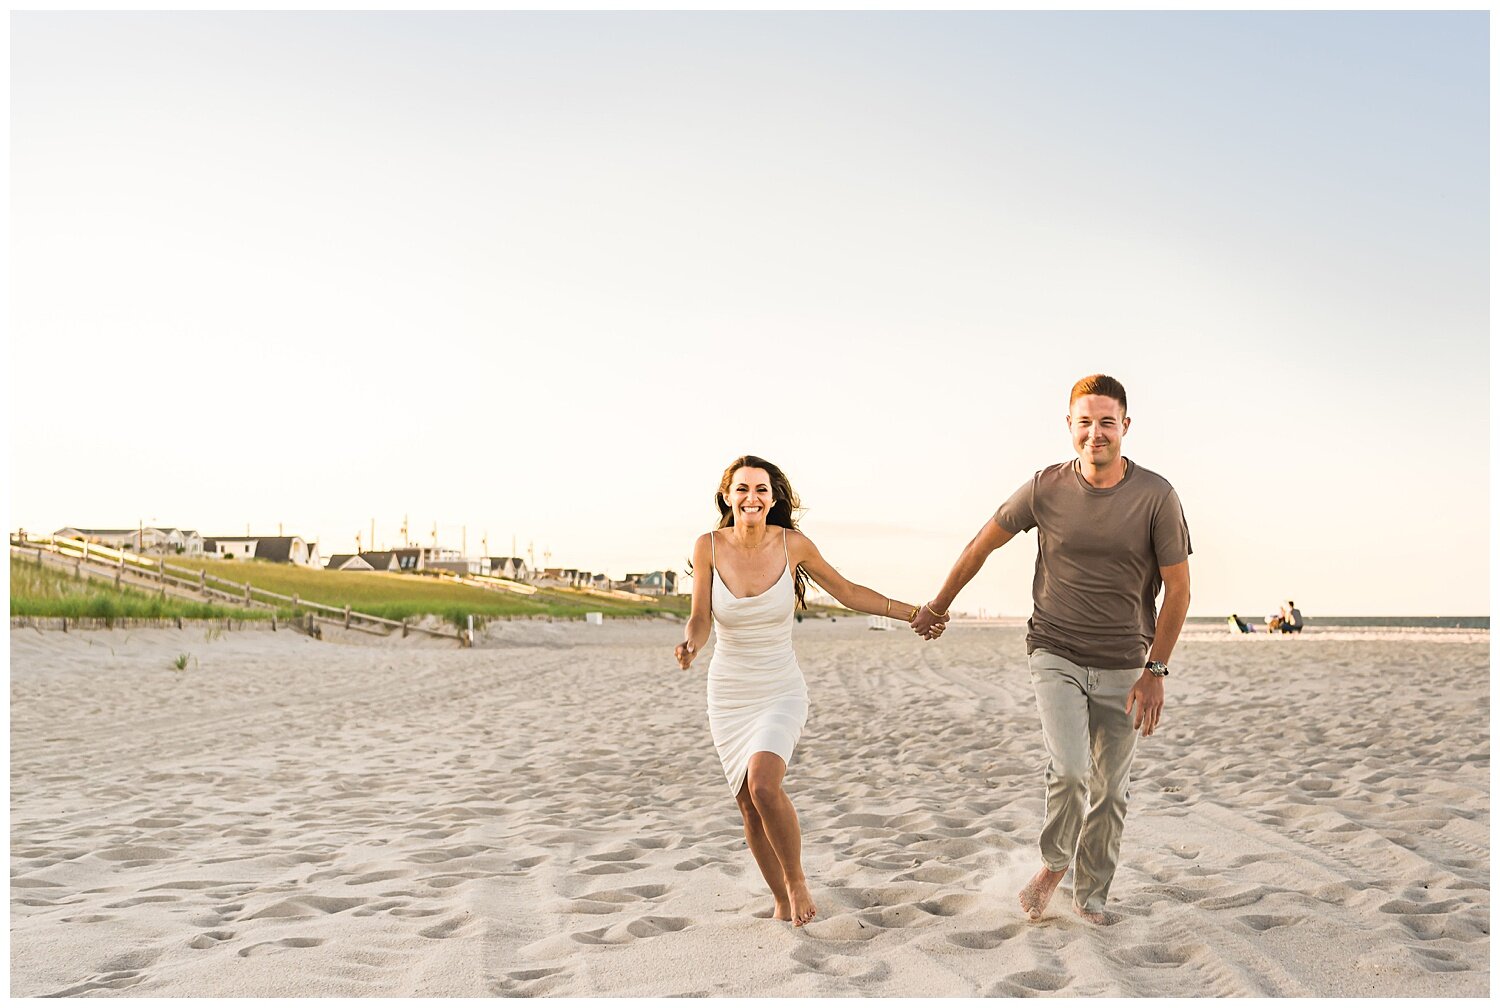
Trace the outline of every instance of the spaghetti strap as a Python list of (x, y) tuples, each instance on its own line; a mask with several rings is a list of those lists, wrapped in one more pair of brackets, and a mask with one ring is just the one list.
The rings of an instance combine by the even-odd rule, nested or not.
[(783, 528), (783, 537), (784, 557), (786, 564), (786, 568), (790, 570), (789, 552), (787, 544), (787, 531)]

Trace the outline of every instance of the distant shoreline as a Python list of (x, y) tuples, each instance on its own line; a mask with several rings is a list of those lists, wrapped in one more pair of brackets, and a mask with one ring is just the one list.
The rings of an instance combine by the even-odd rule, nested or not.
[[(1307, 629), (1403, 628), (1489, 630), (1490, 616), (1305, 616)], [(955, 619), (962, 622), (1001, 625), (1025, 625), (1027, 616), (976, 617), (955, 613)], [(1189, 628), (1218, 627), (1227, 625), (1228, 614), (1220, 616), (1189, 616), (1185, 624)], [(1242, 613), (1241, 617), (1259, 633), (1266, 632), (1263, 618)]]

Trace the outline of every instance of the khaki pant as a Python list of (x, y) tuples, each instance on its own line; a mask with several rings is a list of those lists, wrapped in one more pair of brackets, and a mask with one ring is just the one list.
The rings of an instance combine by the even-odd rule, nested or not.
[(1125, 708), (1126, 697), (1142, 669), (1106, 669), (1083, 666), (1039, 649), (1028, 657), (1048, 759), (1044, 822), (1040, 838), (1041, 855), (1049, 870), (1060, 871), (1074, 865), (1074, 904), (1090, 912), (1102, 911), (1116, 870), (1127, 802), (1129, 773), (1137, 737)]

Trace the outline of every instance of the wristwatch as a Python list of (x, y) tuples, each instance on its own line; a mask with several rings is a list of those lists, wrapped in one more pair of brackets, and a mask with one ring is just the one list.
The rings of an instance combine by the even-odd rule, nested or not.
[(1167, 676), (1169, 672), (1167, 665), (1159, 661), (1148, 661), (1145, 666), (1146, 671), (1159, 678)]

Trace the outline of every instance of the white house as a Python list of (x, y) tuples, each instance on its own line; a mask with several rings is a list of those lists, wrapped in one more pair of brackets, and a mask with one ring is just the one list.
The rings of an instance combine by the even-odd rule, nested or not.
[(128, 529), (89, 529), (69, 526), (55, 531), (54, 537), (77, 539), (117, 549), (141, 553), (174, 554), (197, 556), (203, 552), (203, 539), (196, 531), (156, 526), (140, 526)]
[(243, 537), (212, 537), (203, 539), (203, 551), (208, 555), (226, 559), (256, 559), (307, 566), (311, 561), (308, 542), (300, 536), (247, 536)]

